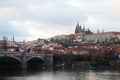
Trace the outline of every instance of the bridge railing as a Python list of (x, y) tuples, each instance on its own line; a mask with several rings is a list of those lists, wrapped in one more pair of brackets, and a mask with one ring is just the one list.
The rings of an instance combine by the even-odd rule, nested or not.
[(47, 54), (42, 54), (30, 53), (26, 53), (26, 55), (37, 56), (45, 56)]
[(12, 52), (0, 51), (0, 54), (21, 54), (23, 52)]
[(21, 52), (10, 52), (0, 51), (0, 56), (8, 56), (15, 57), (15, 55), (21, 56)]

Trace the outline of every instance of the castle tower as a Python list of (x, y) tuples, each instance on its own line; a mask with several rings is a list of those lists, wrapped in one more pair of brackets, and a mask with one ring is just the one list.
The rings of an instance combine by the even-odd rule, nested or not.
[(12, 38), (13, 42), (14, 43), (15, 43), (15, 39), (13, 34), (13, 40)]
[(100, 33), (98, 28), (97, 33)]
[(79, 33), (83, 31), (81, 24), (79, 27), (81, 27), (79, 29)]
[(79, 33), (79, 28), (80, 30), (79, 23), (78, 21), (75, 29), (75, 33)]
[(104, 33), (104, 29), (102, 29), (102, 33)]
[(83, 23), (83, 33), (85, 30), (85, 25)]

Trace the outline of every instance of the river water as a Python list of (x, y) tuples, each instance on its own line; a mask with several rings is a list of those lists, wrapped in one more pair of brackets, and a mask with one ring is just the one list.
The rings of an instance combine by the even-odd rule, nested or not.
[(89, 70), (83, 69), (85, 70), (81, 69), (66, 69), (62, 68), (60, 69), (44, 69), (28, 70), (0, 70), (0, 80), (120, 80), (120, 71), (118, 70)]

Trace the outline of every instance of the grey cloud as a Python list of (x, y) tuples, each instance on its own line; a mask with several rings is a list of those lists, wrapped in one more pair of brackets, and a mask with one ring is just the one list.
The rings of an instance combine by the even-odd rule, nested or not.
[(24, 7), (28, 5), (39, 4), (43, 4), (47, 2), (49, 2), (49, 0), (0, 0), (0, 7), (7, 7), (5, 6), (10, 7), (20, 7), (24, 6)]
[[(2, 3), (1, 1), (0, 5), (8, 6), (12, 6), (15, 7), (18, 12), (19, 13), (25, 17), (29, 18), (27, 19), (38, 20), (48, 22), (53, 24), (66, 25), (70, 25), (74, 23), (75, 22), (79, 21), (84, 22), (86, 20), (87, 20), (86, 12), (85, 14), (84, 11), (79, 8), (73, 7), (70, 6), (66, 4), (66, 2), (67, 0), (66, 1), (62, 0), (61, 1), (57, 0), (43, 0), (45, 1), (39, 0), (35, 0), (37, 1), (31, 0), (6, 0), (8, 1), (2, 0)], [(47, 7), (48, 7), (48, 11), (47, 11), (43, 9), (41, 9), (41, 6), (40, 6), (40, 10), (39, 8), (36, 12), (30, 10), (29, 8), (31, 5), (28, 5), (31, 3), (33, 5), (37, 5), (43, 5), (43, 6), (44, 8)], [(46, 4), (51, 4), (49, 5), (48, 6)], [(17, 7), (17, 6), (21, 6), (22, 7)], [(15, 17), (19, 17), (19, 18), (21, 17), (17, 16)], [(46, 6), (44, 6), (45, 5), (46, 5)]]
[[(120, 14), (119, 6), (117, 3), (116, 5), (112, 4), (112, 2), (113, 0), (74, 0), (77, 4), (71, 5), (67, 3), (70, 1), (74, 1), (72, 0), (0, 0), (0, 6), (1, 8), (6, 7), (9, 9), (11, 7), (15, 9), (16, 13), (16, 15), (11, 15), (8, 13), (4, 14), (0, 14), (0, 30), (3, 35), (7, 34), (10, 35), (16, 34), (18, 36), (31, 36), (27, 33), (29, 29), (29, 26), (25, 27), (25, 25), (22, 25), (26, 20), (37, 22), (44, 22), (49, 24), (63, 26), (63, 28), (66, 27), (70, 28), (70, 27), (75, 25), (77, 21), (79, 21), (81, 25), (82, 24), (86, 23), (89, 19), (89, 17), (91, 17), (98, 23), (94, 24), (90, 23), (88, 24), (84, 24), (88, 27), (92, 28), (95, 30), (99, 28), (102, 28), (106, 30), (119, 30), (120, 18), (119, 14)], [(16, 24), (16, 27), (11, 27), (14, 25), (10, 25), (11, 21), (15, 21), (22, 22), (21, 24), (19, 22), (18, 27)], [(43, 29), (42, 26), (45, 28), (49, 28), (48, 27), (39, 25), (40, 26), (34, 26), (34, 27), (39, 29)], [(118, 0), (114, 0), (116, 3)], [(52, 27), (50, 28), (56, 28), (54, 27), (50, 26)], [(56, 26), (57, 28), (59, 27), (57, 26)], [(21, 29), (20, 27), (21, 26)], [(114, 27), (115, 26), (117, 27)]]
[(6, 36), (10, 37), (14, 35), (18, 37), (22, 37), (23, 35), (27, 37), (28, 36), (30, 35), (24, 32), (27, 30), (25, 28), (23, 29), (22, 25), (21, 28), (18, 28), (18, 26), (15, 27), (17, 28), (13, 28), (11, 25), (11, 21), (13, 21), (9, 18), (11, 17), (7, 17), (3, 15), (1, 16), (0, 17), (0, 37), (5, 36)]

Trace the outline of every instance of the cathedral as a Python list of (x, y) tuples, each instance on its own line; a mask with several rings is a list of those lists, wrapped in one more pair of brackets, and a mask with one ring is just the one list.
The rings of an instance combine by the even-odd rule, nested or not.
[(87, 30), (83, 24), (83, 26), (79, 25), (79, 22), (78, 22), (75, 29), (75, 35), (77, 33), (81, 33), (92, 34), (92, 33), (89, 28)]

